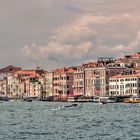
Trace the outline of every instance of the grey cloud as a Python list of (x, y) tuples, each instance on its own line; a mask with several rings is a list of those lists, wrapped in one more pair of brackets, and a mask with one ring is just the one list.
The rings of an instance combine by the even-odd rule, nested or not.
[[(22, 1), (18, 0), (11, 0), (13, 1), (6, 0), (4, 1), (0, 0), (0, 55), (0, 59), (2, 65), (10, 63), (20, 65), (26, 67), (38, 65), (53, 67), (67, 65), (71, 65), (94, 59), (98, 57), (107, 55), (112, 56), (116, 56), (121, 55), (121, 52), (127, 53), (138, 50), (139, 42), (138, 33), (140, 29), (139, 27), (140, 23), (140, 13), (139, 9), (140, 5), (140, 0), (116, 0), (118, 1), (110, 0), (65, 0), (43, 0), (26, 0)], [(1, 61), (6, 57), (3, 56), (7, 56), (5, 62)], [(10, 53), (10, 56), (6, 55)], [(36, 45), (29, 45), (34, 44)]]
[[(139, 31), (138, 26), (139, 22), (136, 23), (131, 21), (134, 21), (135, 17), (132, 16), (128, 14), (119, 14), (115, 16), (103, 16), (105, 15), (94, 16), (90, 14), (87, 14), (80, 17), (76, 20), (68, 24), (61, 28), (57, 29), (54, 33), (55, 34), (50, 37), (49, 43), (44, 46), (40, 45), (35, 45), (35, 49), (33, 46), (28, 45), (28, 47), (24, 47), (23, 50), (26, 55), (33, 59), (41, 59), (39, 60), (45, 59), (48, 61), (53, 61), (58, 64), (58, 60), (61, 64), (73, 64), (73, 62), (81, 62), (85, 60), (92, 59), (94, 59), (101, 56), (118, 56), (122, 55), (122, 52), (125, 53), (129, 51), (134, 51), (138, 50), (139, 40), (139, 32), (137, 36), (137, 32), (133, 30), (137, 27)], [(132, 24), (127, 24), (124, 31), (121, 30), (123, 24), (128, 23), (126, 22), (130, 22), (134, 24), (134, 28), (130, 25)], [(109, 38), (113, 42), (108, 42)], [(134, 36), (132, 35), (135, 34)]]

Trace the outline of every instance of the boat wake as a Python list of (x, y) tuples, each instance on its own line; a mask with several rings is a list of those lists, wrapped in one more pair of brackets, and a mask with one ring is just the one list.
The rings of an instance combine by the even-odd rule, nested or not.
[(80, 109), (82, 106), (82, 104), (72, 104), (68, 105), (59, 106), (56, 108), (52, 109), (50, 109), (55, 111), (60, 110), (67, 110), (76, 109)]

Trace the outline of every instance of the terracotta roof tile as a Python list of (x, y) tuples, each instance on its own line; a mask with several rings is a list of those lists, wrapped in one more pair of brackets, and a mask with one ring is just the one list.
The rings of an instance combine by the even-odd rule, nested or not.
[(132, 74), (124, 75), (120, 74), (115, 76), (110, 77), (112, 78), (123, 78), (136, 77), (140, 77), (140, 73), (135, 73), (137, 74)]
[(21, 75), (19, 74), (24, 75), (32, 75), (37, 73), (33, 70), (20, 70), (16, 72), (14, 73), (16, 74), (18, 74)]

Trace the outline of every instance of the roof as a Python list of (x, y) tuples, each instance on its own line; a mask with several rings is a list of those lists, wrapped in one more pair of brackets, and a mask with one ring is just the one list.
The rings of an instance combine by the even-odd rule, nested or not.
[(140, 77), (140, 73), (135, 73), (137, 74), (129, 74), (125, 75), (121, 74), (114, 76), (110, 77), (113, 78), (127, 78), (136, 77)]
[(40, 78), (40, 75), (36, 73), (29, 75), (29, 78)]
[(33, 70), (18, 70), (20, 71), (16, 71), (15, 74), (24, 75), (35, 75), (37, 73)]
[(92, 67), (96, 67), (97, 66), (97, 62), (89, 62), (81, 65), (87, 68), (88, 66), (88, 68)]
[(67, 68), (63, 67), (65, 68), (60, 68), (53, 70), (53, 72), (60, 73), (72, 73), (76, 71), (74, 68)]
[(134, 54), (130, 55), (133, 57), (140, 57), (140, 53), (136, 53)]
[(0, 69), (0, 73), (5, 73), (14, 72), (22, 69), (19, 67), (17, 67), (10, 65), (4, 68)]

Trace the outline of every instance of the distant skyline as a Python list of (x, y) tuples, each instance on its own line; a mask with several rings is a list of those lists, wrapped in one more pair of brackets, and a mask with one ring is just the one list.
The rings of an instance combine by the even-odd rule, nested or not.
[(0, 66), (1, 68), (11, 64), (12, 65), (19, 66), (25, 68), (32, 68), (38, 66), (48, 69), (59, 67), (68, 66), (72, 66), (97, 59), (99, 57), (107, 56), (110, 57), (118, 57), (122, 56), (126, 54), (134, 53), (140, 50), (140, 0), (71, 0), (26, 0), (22, 1), (18, 0), (0, 0)]

